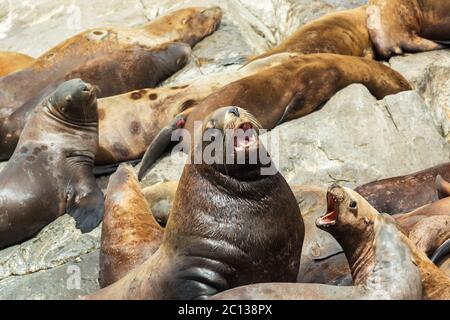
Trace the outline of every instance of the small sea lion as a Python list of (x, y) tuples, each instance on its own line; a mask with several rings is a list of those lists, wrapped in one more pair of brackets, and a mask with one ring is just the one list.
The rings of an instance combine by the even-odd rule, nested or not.
[(97, 184), (92, 171), (95, 155), (98, 145), (98, 122), (96, 96), (92, 86), (83, 82), (79, 78), (64, 83), (35, 109), (24, 129), (15, 152), (0, 174), (0, 248), (4, 248), (21, 242), (33, 236), (48, 224), (66, 212), (75, 218), (77, 227), (83, 232), (90, 232), (100, 223), (104, 210), (103, 194)]

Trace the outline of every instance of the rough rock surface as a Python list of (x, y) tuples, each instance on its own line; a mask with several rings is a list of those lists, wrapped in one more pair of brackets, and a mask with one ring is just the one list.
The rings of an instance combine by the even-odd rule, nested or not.
[[(450, 136), (450, 72), (450, 51), (440, 51), (392, 58), (390, 62), (391, 67), (399, 71), (414, 84), (416, 91), (402, 93), (377, 102), (362, 85), (353, 85), (341, 91), (319, 111), (304, 118), (285, 124), (269, 133), (268, 137), (280, 137), (278, 167), (289, 182), (322, 185), (337, 181), (351, 187), (372, 180), (415, 171), (449, 160), (448, 140)], [(85, 0), (60, 0), (57, 5), (51, 0), (31, 1), (0, 0), (0, 50), (20, 51), (36, 57), (68, 37), (88, 28), (110, 25), (131, 26), (142, 24), (168, 11), (191, 5), (220, 5), (224, 11), (224, 20), (219, 30), (196, 46), (189, 65), (164, 83), (175, 84), (201, 75), (238, 67), (248, 56), (262, 52), (296, 30), (300, 25), (327, 13), (364, 4), (367, 0), (260, 0), (256, 1), (238, 0), (139, 0), (96, 2)], [(66, 215), (55, 221), (32, 239), (20, 245), (0, 251), (0, 299), (72, 299), (98, 288), (98, 254), (100, 227), (88, 234), (82, 235), (75, 229), (73, 219)], [(152, 169), (143, 182), (144, 187), (160, 181), (175, 180), (180, 176), (185, 157), (175, 161), (167, 155)], [(72, 282), (78, 271), (80, 282), (79, 290)], [(106, 188), (108, 176), (98, 180), (102, 188)]]

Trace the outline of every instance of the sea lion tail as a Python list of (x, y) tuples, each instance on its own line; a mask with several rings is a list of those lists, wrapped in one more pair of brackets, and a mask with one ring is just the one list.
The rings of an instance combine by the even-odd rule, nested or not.
[(434, 252), (430, 259), (432, 262), (436, 264), (442, 258), (448, 254), (450, 254), (450, 239), (448, 239)]
[(438, 194), (438, 198), (441, 199), (445, 198), (450, 196), (450, 183), (443, 179), (441, 175), (437, 175), (436, 179), (435, 180), (435, 184), (436, 190)]
[(184, 126), (187, 116), (184, 114), (180, 114), (167, 126), (162, 129), (153, 140), (144, 155), (141, 164), (138, 174), (138, 180), (141, 181), (151, 167), (167, 149), (171, 142), (172, 133), (177, 129), (181, 128)]

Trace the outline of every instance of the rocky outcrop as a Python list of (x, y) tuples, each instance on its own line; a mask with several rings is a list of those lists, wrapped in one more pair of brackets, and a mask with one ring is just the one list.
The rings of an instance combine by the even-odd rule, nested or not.
[[(361, 85), (353, 85), (336, 94), (321, 110), (302, 118), (282, 125), (265, 136), (275, 143), (270, 150), (280, 170), (289, 182), (323, 186), (336, 181), (351, 187), (377, 179), (416, 171), (449, 160), (448, 140), (450, 136), (449, 85), (450, 51), (439, 51), (392, 58), (389, 63), (413, 83), (415, 91), (401, 93), (378, 101)], [(0, 50), (20, 51), (36, 57), (61, 41), (87, 28), (110, 25), (123, 25), (132, 26), (142, 24), (168, 11), (191, 5), (220, 5), (225, 12), (221, 28), (194, 48), (189, 65), (164, 83), (176, 84), (201, 75), (239, 67), (248, 56), (260, 53), (290, 34), (306, 22), (327, 13), (364, 4), (367, 0), (260, 0), (256, 1), (236, 0), (140, 0), (97, 2), (85, 0), (61, 0), (56, 7), (54, 1), (42, 0), (38, 2), (5, 0), (0, 2)], [(34, 238), (20, 245), (0, 251), (0, 299), (73, 299), (98, 288), (98, 252), (101, 227), (84, 236), (75, 228), (73, 219), (66, 214), (44, 229)], [(177, 180), (181, 173), (186, 156), (177, 159), (167, 156), (160, 160), (144, 179), (143, 186), (151, 185), (160, 181)], [(103, 177), (97, 181), (105, 190), (109, 177)]]

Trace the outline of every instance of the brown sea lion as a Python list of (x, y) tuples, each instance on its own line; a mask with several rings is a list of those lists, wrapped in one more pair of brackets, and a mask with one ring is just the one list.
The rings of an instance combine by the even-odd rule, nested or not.
[(437, 43), (440, 41), (446, 41), (449, 45), (450, 37), (450, 2), (447, 0), (369, 0), (367, 11), (368, 18), (367, 23), (371, 38), (378, 52), (382, 57), (387, 58), (394, 54), (401, 54), (404, 52), (417, 52), (426, 51), (444, 48), (443, 44)]
[(131, 166), (122, 165), (115, 174), (111, 176), (108, 185), (105, 198), (105, 213), (102, 228), (100, 258), (100, 283), (101, 287), (107, 286), (117, 281), (123, 277), (136, 266), (141, 264), (157, 250), (161, 243), (163, 235), (163, 230), (158, 224), (152, 214), (144, 197), (135, 173)]
[(374, 52), (367, 26), (366, 5), (355, 9), (331, 13), (303, 25), (298, 30), (275, 47), (260, 55), (249, 59), (252, 61), (278, 53), (285, 52), (290, 52), (306, 54), (317, 53), (330, 53), (362, 57), (374, 59)]
[[(237, 107), (228, 107), (217, 110), (205, 120), (202, 132), (215, 137), (219, 146), (231, 145), (231, 149), (220, 155), (209, 165), (205, 157), (201, 163), (195, 164), (196, 151), (206, 152), (214, 142), (200, 141), (198, 145), (193, 144), (191, 156), (192, 163), (185, 166), (165, 231), (164, 239), (159, 250), (145, 262), (116, 283), (86, 297), (90, 299), (199, 299), (209, 297), (219, 292), (238, 286), (253, 283), (272, 281), (285, 282), (296, 281), (304, 233), (304, 228), (300, 212), (294, 197), (283, 177), (277, 172), (271, 175), (262, 174), (268, 164), (261, 163), (261, 156), (254, 162), (250, 162), (252, 152), (265, 152), (258, 139), (257, 133), (260, 127), (252, 115)], [(225, 155), (232, 155), (231, 162), (223, 162)], [(246, 160), (241, 165), (237, 160), (242, 156)], [(245, 138), (234, 133), (245, 131)]]
[[(298, 276), (297, 282), (308, 283), (317, 283), (339, 285), (351, 285), (352, 280), (348, 263), (341, 247), (331, 235), (326, 232), (319, 229), (315, 226), (315, 222), (326, 209), (326, 189), (312, 186), (292, 185), (291, 189), (296, 199), (302, 215), (305, 227), (305, 236), (302, 251), (300, 269)], [(178, 185), (178, 181), (165, 182), (159, 183), (143, 189), (144, 195), (156, 218), (160, 224), (165, 225), (168, 219), (170, 210)]]
[(7, 75), (21, 70), (29, 66), (34, 59), (31, 57), (21, 53), (0, 51), (0, 77), (3, 77)]
[[(280, 123), (301, 117), (312, 112), (329, 99), (338, 91), (353, 83), (361, 83), (367, 86), (371, 93), (380, 99), (387, 95), (411, 89), (409, 83), (398, 73), (380, 63), (366, 59), (332, 54), (313, 54), (309, 55), (297, 55), (281, 65), (261, 71), (256, 74), (231, 83), (227, 85), (210, 95), (193, 109), (186, 118), (184, 127), (193, 136), (194, 122), (203, 120), (206, 116), (218, 108), (230, 105), (245, 106), (254, 115), (264, 128), (270, 130)], [(157, 135), (144, 156), (138, 176), (140, 180), (149, 168), (169, 144), (171, 135), (169, 127), (169, 133)]]
[(31, 66), (21, 71), (0, 79), (0, 135), (7, 138), (0, 141), (0, 159), (8, 159), (12, 153), (30, 112), (37, 104), (63, 81), (78, 77), (98, 87), (99, 97), (115, 95), (137, 89), (152, 87), (177, 71), (186, 64), (190, 51), (189, 45), (181, 42), (186, 42), (192, 45), (211, 33), (218, 27), (221, 19), (221, 10), (215, 7), (210, 9), (200, 8), (189, 8), (176, 11), (139, 28), (100, 28), (86, 31), (69, 39), (55, 47), (34, 61)]
[(93, 88), (79, 79), (75, 79), (64, 83), (35, 109), (24, 129), (15, 152), (0, 174), (0, 248), (4, 248), (30, 238), (48, 224), (66, 212), (75, 218), (78, 228), (85, 232), (89, 232), (99, 224), (103, 215), (104, 207), (103, 194), (97, 185), (92, 171), (94, 158), (98, 145), (98, 122), (96, 98)]
[(349, 262), (354, 281), (354, 285), (350, 287), (344, 287), (316, 284), (282, 284), (278, 283), (262, 284), (256, 284), (233, 289), (218, 294), (212, 299), (298, 299), (329, 299), (333, 300), (352, 299), (421, 299), (422, 295), (421, 275), (415, 264), (413, 252), (404, 240), (404, 236), (398, 231), (392, 218), (387, 215), (380, 215), (361, 197), (351, 190), (334, 185), (327, 191), (327, 207), (326, 214), (319, 218), (316, 223), (318, 227), (332, 234), (344, 249), (346, 255)]
[(412, 174), (375, 181), (358, 187), (354, 190), (362, 195), (366, 200), (380, 212), (392, 214), (409, 212), (422, 206), (437, 201), (439, 198), (436, 189), (436, 177), (439, 175), (445, 179), (450, 181), (450, 162), (417, 172)]
[[(102, 169), (108, 170), (108, 165), (142, 158), (145, 151), (161, 129), (167, 126), (171, 128), (169, 132), (169, 139), (173, 129), (184, 125), (184, 113), (177, 117), (177, 115), (198, 104), (205, 98), (216, 90), (231, 82), (257, 73), (287, 61), (291, 58), (291, 54), (283, 53), (256, 61), (238, 70), (203, 76), (189, 82), (172, 87), (162, 87), (151, 89), (138, 90), (118, 96), (110, 97), (99, 100), (99, 108), (100, 122), (99, 126), (100, 138), (100, 145), (96, 160), (97, 167), (95, 171), (101, 173)], [(104, 169), (100, 167), (106, 165)]]

